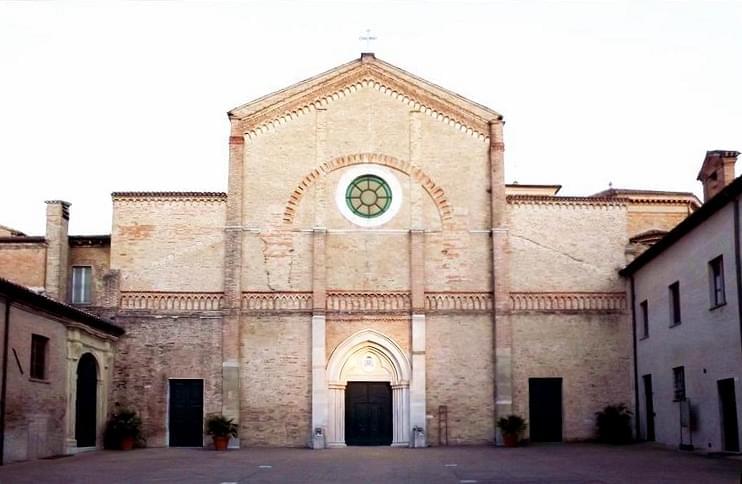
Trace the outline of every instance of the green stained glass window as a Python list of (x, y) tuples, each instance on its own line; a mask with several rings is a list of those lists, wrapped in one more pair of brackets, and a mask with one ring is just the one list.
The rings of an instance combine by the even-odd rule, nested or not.
[(387, 183), (381, 178), (375, 175), (363, 175), (354, 179), (349, 185), (346, 191), (346, 202), (351, 211), (358, 216), (366, 218), (373, 218), (379, 216), (388, 210), (392, 201), (392, 192)]

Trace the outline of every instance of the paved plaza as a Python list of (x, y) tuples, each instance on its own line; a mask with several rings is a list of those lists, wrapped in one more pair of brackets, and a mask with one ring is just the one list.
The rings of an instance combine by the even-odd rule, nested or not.
[(333, 482), (342, 483), (360, 482), (479, 483), (505, 482), (524, 483), (630, 483), (642, 482), (663, 483), (685, 482), (692, 483), (739, 483), (742, 472), (742, 460), (701, 456), (644, 445), (614, 447), (589, 444), (543, 445), (511, 449), (484, 447), (460, 447), (417, 449), (396, 449), (385, 447), (361, 447), (316, 451), (301, 449), (252, 448), (221, 452), (198, 449), (144, 449), (126, 452), (102, 451), (61, 458), (6, 465), (0, 469), (0, 483), (138, 483), (151, 482), (184, 484), (189, 483)]

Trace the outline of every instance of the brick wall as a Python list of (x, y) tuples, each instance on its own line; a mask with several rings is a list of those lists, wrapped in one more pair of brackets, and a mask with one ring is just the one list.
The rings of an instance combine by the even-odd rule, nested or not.
[(46, 248), (46, 244), (42, 243), (34, 244), (4, 243), (0, 245), (0, 276), (19, 284), (34, 288), (44, 288), (45, 284)]
[(404, 353), (409, 355), (411, 350), (410, 337), (410, 319), (404, 316), (383, 318), (370, 316), (365, 317), (335, 316), (331, 316), (327, 319), (326, 326), (326, 351), (328, 360), (337, 346), (349, 337), (365, 329), (373, 329), (387, 336), (391, 339), (402, 349)]
[(247, 233), (243, 235), (243, 253), (242, 288), (246, 291), (307, 291), (311, 290), (311, 262), (312, 234), (281, 231), (268, 231), (259, 233)]
[(117, 360), (114, 372), (112, 403), (136, 409), (142, 417), (147, 444), (154, 447), (167, 446), (167, 402), (170, 378), (200, 378), (204, 380), (204, 413), (221, 412), (221, 319), (190, 315), (174, 316), (145, 314), (137, 315), (127, 315), (119, 313), (117, 323), (126, 329), (126, 333), (117, 343)]
[(72, 288), (72, 267), (77, 266), (88, 266), (92, 267), (91, 296), (90, 306), (100, 306), (103, 304), (104, 288), (104, 275), (110, 270), (110, 247), (71, 247), (70, 252), (69, 287)]
[(517, 203), (509, 205), (510, 240), (511, 250), (512, 291), (621, 291), (625, 288), (616, 271), (625, 265), (624, 251), (628, 240), (626, 207), (618, 204)]
[(595, 427), (594, 413), (609, 404), (626, 403), (630, 408), (633, 402), (631, 348), (631, 323), (627, 314), (560, 314), (532, 313), (512, 315), (513, 339), (513, 361), (514, 411), (528, 419), (528, 378), (559, 377), (563, 379), (563, 435), (565, 440), (576, 440), (589, 439), (595, 436)]
[[(10, 462), (59, 455), (64, 453), (67, 372), (66, 330), (65, 326), (47, 316), (24, 306), (12, 305), (10, 312), (10, 331), (7, 382), (7, 394), (4, 462)], [(43, 380), (30, 379), (31, 343), (33, 333), (48, 338), (47, 377)], [(5, 306), (0, 302), (0, 322), (4, 316)], [(5, 324), (0, 326), (0, 338), (3, 338)]]
[(241, 322), (242, 329), (241, 366), (241, 394), (240, 439), (243, 445), (254, 446), (278, 446), (303, 447), (308, 444), (311, 424), (311, 322), (308, 316), (260, 317), (243, 316)]
[(196, 199), (149, 199), (145, 198), (114, 200), (111, 251), (111, 268), (121, 270), (121, 291), (221, 291), (223, 283), (225, 207), (223, 201), (203, 201)]
[(439, 441), (438, 426), (438, 409), (441, 404), (448, 406), (448, 445), (488, 444), (494, 441), (494, 403), (493, 332), (491, 316), (457, 315), (428, 315), (427, 320), (426, 339), (427, 347), (426, 362), (427, 414), (434, 417), (428, 421), (428, 444), (437, 445)]
[(653, 229), (660, 230), (669, 231), (688, 216), (688, 212), (686, 207), (669, 206), (661, 207), (654, 206), (638, 210), (641, 207), (631, 208), (629, 212), (627, 230), (630, 237)]

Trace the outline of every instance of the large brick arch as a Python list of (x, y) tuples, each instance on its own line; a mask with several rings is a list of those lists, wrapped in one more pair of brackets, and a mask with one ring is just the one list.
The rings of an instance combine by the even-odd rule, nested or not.
[(293, 224), (298, 205), (306, 192), (318, 178), (344, 167), (359, 164), (376, 164), (393, 168), (411, 176), (413, 180), (422, 185), (437, 207), (442, 227), (447, 228), (453, 220), (453, 213), (451, 205), (443, 188), (432, 180), (422, 169), (408, 162), (387, 155), (372, 153), (362, 153), (342, 156), (323, 163), (303, 177), (290, 196), (283, 213), (283, 223), (287, 225)]

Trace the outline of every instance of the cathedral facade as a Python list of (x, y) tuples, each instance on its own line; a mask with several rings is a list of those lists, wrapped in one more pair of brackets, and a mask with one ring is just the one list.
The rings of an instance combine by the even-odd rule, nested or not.
[(53, 284), (51, 295), (110, 318), (127, 331), (117, 343), (110, 401), (136, 409), (142, 417), (149, 446), (202, 445), (203, 416), (222, 412), (239, 423), (241, 445), (334, 447), (377, 444), (397, 446), (487, 444), (497, 441), (496, 419), (514, 413), (527, 419), (532, 441), (583, 440), (594, 436), (594, 413), (610, 403), (634, 404), (631, 321), (624, 282), (617, 272), (646, 242), (675, 226), (699, 205), (692, 194), (613, 189), (583, 198), (558, 196), (559, 185), (505, 185), (503, 116), (365, 53), (361, 58), (230, 111), (228, 192), (113, 192), (113, 224), (110, 237), (46, 237), (24, 245), (19, 234), (0, 245), (0, 261), (62, 260), (32, 282), (32, 272), (3, 269), (3, 276), (34, 288)]

